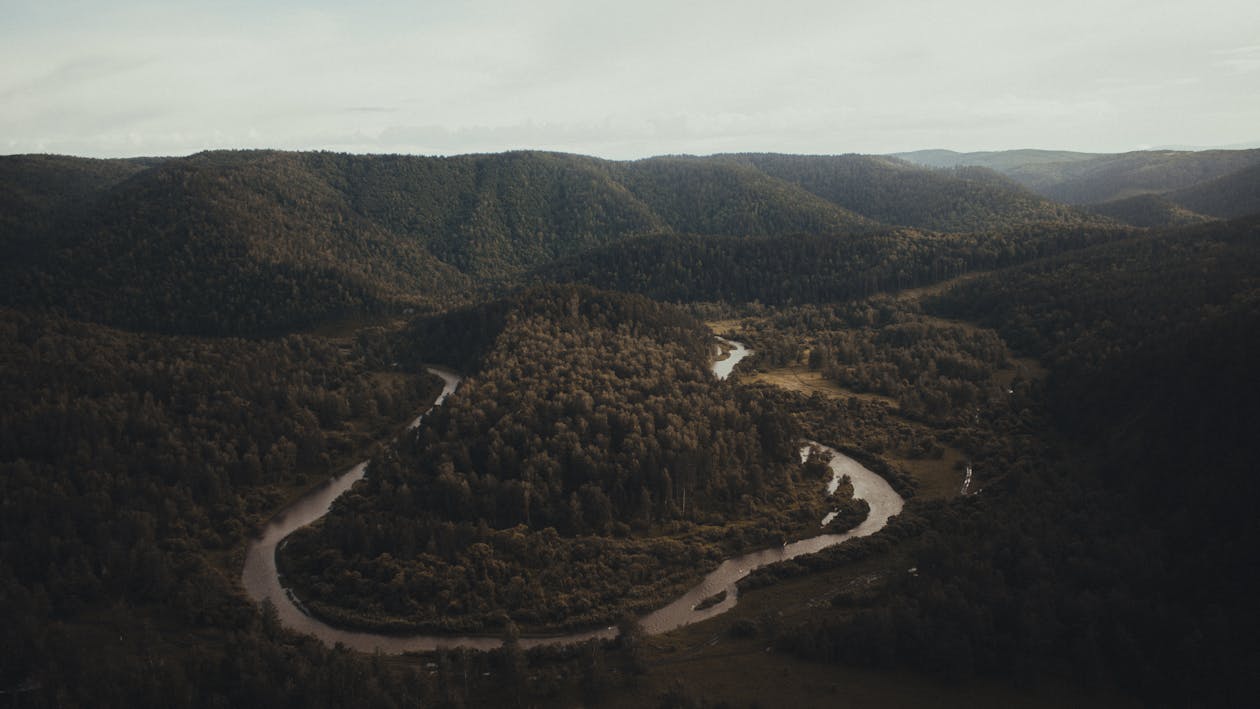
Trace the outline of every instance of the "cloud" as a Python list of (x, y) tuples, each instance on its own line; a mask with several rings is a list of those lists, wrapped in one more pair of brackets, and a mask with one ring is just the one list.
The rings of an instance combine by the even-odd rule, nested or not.
[(1260, 94), (1253, 87), (1260, 51), (1250, 34), (1260, 22), (1260, 6), (1231, 0), (1203, 0), (1197, 4), (1127, 0), (1097, 0), (1031, 7), (992, 0), (960, 0), (956, 3), (846, 1), (718, 2), (606, 4), (559, 0), (534, 2), (388, 3), (350, 11), (327, 3), (311, 9), (295, 3), (197, 5), (119, 1), (100, 13), (41, 11), (0, 26), (0, 129), (10, 150), (50, 149), (98, 155), (252, 146), (445, 153), (540, 148), (629, 157), (665, 152), (748, 150), (836, 152), (972, 146), (1124, 149), (1135, 143), (1232, 143), (1253, 140), (1260, 121)]
[(1217, 65), (1231, 70), (1236, 73), (1250, 74), (1260, 71), (1260, 45), (1254, 45), (1213, 52), (1218, 56)]
[(152, 62), (153, 58), (122, 54), (91, 54), (78, 56), (62, 62), (38, 75), (25, 80), (0, 91), (0, 102), (76, 90), (86, 84), (103, 82), (143, 67)]

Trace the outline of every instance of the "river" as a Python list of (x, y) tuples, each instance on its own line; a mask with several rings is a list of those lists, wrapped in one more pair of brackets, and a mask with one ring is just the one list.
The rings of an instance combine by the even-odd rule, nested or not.
[(743, 343), (718, 337), (716, 338), (722, 345), (731, 348), (727, 356), (714, 362), (712, 366), (712, 370), (718, 379), (723, 380), (728, 378), (737, 364), (752, 353), (747, 349)]
[[(249, 548), (241, 581), (248, 595), (258, 603), (271, 599), (285, 628), (312, 635), (330, 645), (338, 643), (366, 653), (379, 652), (390, 654), (453, 647), (487, 650), (501, 646), (502, 639), (496, 636), (390, 635), (336, 628), (306, 613), (284, 585), (275, 562), (276, 549), (289, 534), (325, 515), (335, 499), (366, 474), (367, 460), (306, 495), (272, 519)], [(801, 455), (813, 444), (832, 454), (828, 493), (834, 492), (843, 476), (850, 477), (856, 498), (866, 499), (871, 509), (865, 521), (845, 534), (822, 534), (782, 546), (751, 552), (727, 559), (679, 599), (639, 619), (646, 633), (658, 634), (723, 613), (733, 607), (739, 598), (735, 583), (760, 566), (812, 553), (850, 539), (870, 535), (882, 528), (890, 517), (900, 512), (904, 502), (883, 478), (835, 450), (810, 441)], [(609, 627), (584, 632), (520, 638), (522, 647), (580, 642), (595, 638), (612, 638), (617, 634), (615, 628)], [(738, 362), (751, 353), (741, 342), (722, 340), (732, 348), (728, 357), (713, 364), (714, 376), (724, 380)], [(462, 379), (446, 369), (428, 368), (446, 383), (434, 406), (440, 405), (455, 391)], [(723, 601), (702, 610), (694, 610), (700, 602), (723, 591), (727, 594)], [(423, 414), (408, 427), (417, 427)]]

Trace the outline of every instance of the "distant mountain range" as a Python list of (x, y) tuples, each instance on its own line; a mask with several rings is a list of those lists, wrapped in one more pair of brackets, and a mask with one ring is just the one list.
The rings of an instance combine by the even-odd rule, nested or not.
[[(4, 279), (0, 304), (59, 308), (72, 316), (125, 327), (206, 334), (262, 334), (400, 308), (441, 308), (531, 279), (563, 278), (590, 281), (597, 272), (625, 282), (623, 289), (691, 294), (702, 281), (712, 292), (793, 300), (800, 284), (739, 281), (746, 260), (782, 257), (785, 264), (814, 273), (814, 264), (835, 263), (830, 274), (850, 273), (860, 248), (879, 274), (868, 283), (838, 282), (821, 272), (807, 287), (810, 297), (899, 287), (984, 264), (998, 264), (1101, 239), (1120, 224), (1149, 227), (1192, 223), (1259, 212), (1260, 150), (1094, 154), (1028, 150), (969, 154), (929, 150), (900, 156), (735, 154), (704, 157), (672, 156), (620, 162), (568, 154), (524, 152), (439, 158), (251, 151), (208, 152), (182, 158), (95, 160), (55, 156), (0, 156), (0, 250)], [(728, 264), (726, 281), (712, 280), (705, 259)]]
[(125, 326), (184, 332), (264, 333), (410, 302), (417, 307), (441, 307), (466, 298), (472, 289), (636, 236), (680, 234), (744, 238), (804, 234), (858, 234), (905, 226), (949, 233), (1014, 225), (1099, 223), (1102, 217), (1046, 200), (995, 172), (973, 168), (940, 172), (886, 157), (741, 155), (657, 158), (622, 163), (566, 154), (523, 152), (445, 158), (243, 151), (206, 153), (172, 159), (96, 160), (51, 156), (0, 157), (0, 253), (5, 253), (4, 303), (54, 305), (80, 317)]
[[(1238, 186), (1228, 188), (1253, 195), (1260, 190), (1253, 167), (1260, 165), (1260, 149), (1240, 150), (1156, 150), (1109, 154), (1032, 150), (961, 153), (945, 150), (928, 150), (895, 154), (898, 158), (927, 167), (981, 166), (999, 172), (1040, 195), (1056, 201), (1078, 205), (1097, 204), (1149, 194), (1163, 195), (1179, 206), (1195, 211), (1197, 206), (1211, 205), (1212, 201), (1199, 196), (1194, 190), (1210, 181), (1227, 178)], [(1239, 201), (1231, 199), (1228, 206), (1210, 206), (1209, 216), (1238, 216)]]

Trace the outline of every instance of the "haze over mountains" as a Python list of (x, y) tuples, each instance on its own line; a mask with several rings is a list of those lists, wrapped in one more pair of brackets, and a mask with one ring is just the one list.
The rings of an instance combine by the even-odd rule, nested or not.
[[(1072, 204), (1095, 204), (1146, 194), (1167, 194), (1218, 179), (1238, 180), (1255, 188), (1254, 175), (1248, 176), (1246, 170), (1260, 163), (1260, 149), (1187, 151), (1155, 150), (1113, 154), (1099, 154), (1062, 151), (1022, 150), (964, 153), (942, 150), (927, 150), (896, 154), (905, 160), (929, 167), (982, 166), (1000, 172), (1033, 191), (1048, 198)], [(1212, 216), (1229, 217), (1218, 206)], [(1169, 194), (1175, 203), (1179, 197)]]

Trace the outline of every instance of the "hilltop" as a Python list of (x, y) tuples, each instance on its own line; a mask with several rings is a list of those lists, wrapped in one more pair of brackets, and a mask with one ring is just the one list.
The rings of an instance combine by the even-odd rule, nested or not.
[(664, 157), (623, 163), (555, 153), (523, 152), (443, 158), (239, 151), (203, 153), (183, 158), (108, 161), (34, 156), (0, 157), (0, 173), (9, 199), (0, 222), (0, 242), (6, 250), (4, 304), (55, 306), (75, 317), (131, 328), (195, 334), (269, 334), (339, 318), (448, 307), (533, 269), (649, 234), (771, 239), (787, 234), (863, 235), (902, 225), (950, 233), (1048, 223), (1078, 226), (1108, 221), (1040, 198), (991, 172), (968, 170), (942, 173), (883, 158), (766, 156)]
[(921, 165), (934, 167), (979, 166), (994, 169), (1044, 197), (1069, 204), (1101, 203), (1146, 194), (1164, 194), (1192, 188), (1260, 164), (1260, 149), (1241, 150), (1151, 150), (1112, 154), (1098, 154), (1057, 151), (1022, 150), (970, 153), (935, 150), (900, 153), (896, 156)]

